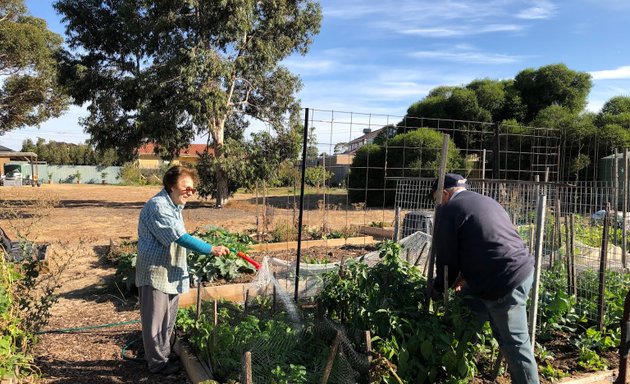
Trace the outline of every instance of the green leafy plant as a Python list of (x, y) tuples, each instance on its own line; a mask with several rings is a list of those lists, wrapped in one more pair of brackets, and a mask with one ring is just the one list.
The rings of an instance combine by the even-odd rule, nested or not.
[(476, 371), (475, 356), (490, 337), (484, 330), (476, 329), (468, 317), (469, 311), (456, 299), (450, 300), (447, 307), (438, 306), (433, 314), (425, 306), (426, 282), (418, 270), (400, 257), (401, 245), (387, 240), (379, 245), (381, 262), (370, 268), (360, 261), (350, 260), (340, 271), (326, 274), (324, 278), (324, 288), (317, 300), (330, 317), (350, 329), (369, 329), (373, 335), (372, 341), (374, 347), (382, 357), (391, 361), (397, 375), (408, 382), (453, 382), (468, 380)]
[[(218, 323), (214, 325), (212, 310), (204, 303), (201, 316), (196, 320), (194, 308), (180, 309), (177, 320), (177, 326), (186, 336), (200, 358), (211, 364), (215, 378), (221, 382), (238, 379), (242, 365), (239, 357), (256, 346), (256, 353), (264, 356), (267, 361), (268, 373), (276, 383), (308, 383), (305, 363), (314, 362), (312, 349), (314, 345), (313, 340), (302, 340), (303, 336), (290, 326), (283, 313), (273, 314), (263, 308), (259, 311), (245, 313), (242, 306), (226, 302), (219, 302)], [(283, 348), (278, 348), (278, 342), (282, 342)]]
[(570, 376), (570, 374), (558, 368), (554, 368), (549, 362), (543, 365), (539, 365), (539, 371), (540, 375), (553, 382), (553, 381), (561, 379)]
[(298, 384), (307, 383), (307, 374), (306, 367), (299, 365), (289, 364), (286, 372), (282, 367), (278, 366), (271, 371), (273, 379), (272, 383), (277, 384)]
[(600, 357), (598, 353), (586, 347), (581, 347), (578, 359), (578, 365), (585, 369), (589, 371), (593, 371), (606, 370), (608, 367), (604, 360)]
[(275, 226), (272, 232), (272, 237), (274, 242), (278, 242), (291, 241), (297, 240), (298, 232), (296, 227), (292, 225), (285, 223), (280, 223)]
[(227, 246), (231, 251), (230, 254), (221, 257), (193, 252), (188, 252), (188, 260), (189, 272), (193, 275), (208, 281), (212, 281), (218, 278), (222, 278), (226, 280), (231, 281), (237, 278), (243, 273), (251, 274), (257, 270), (250, 264), (236, 255), (239, 252), (247, 253), (254, 241), (251, 237), (245, 234), (234, 233), (218, 227), (210, 226), (192, 233), (194, 235), (211, 244)]

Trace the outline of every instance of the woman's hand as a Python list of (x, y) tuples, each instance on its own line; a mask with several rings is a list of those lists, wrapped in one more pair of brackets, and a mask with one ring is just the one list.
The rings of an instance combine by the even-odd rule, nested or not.
[(224, 256), (230, 253), (230, 251), (227, 247), (218, 245), (220, 246), (213, 246), (211, 250), (211, 254), (215, 256)]

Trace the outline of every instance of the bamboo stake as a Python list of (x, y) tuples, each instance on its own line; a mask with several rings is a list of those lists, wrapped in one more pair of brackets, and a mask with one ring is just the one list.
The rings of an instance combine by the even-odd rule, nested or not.
[(569, 240), (569, 231), (570, 233), (569, 224), (569, 217), (572, 215), (570, 214), (564, 217), (564, 231), (565, 235), (564, 250), (565, 248), (564, 257), (564, 261), (567, 271), (567, 294), (572, 296), (573, 292), (573, 282), (571, 272), (571, 243)]
[[(434, 235), (439, 224), (439, 217), (438, 215), (441, 204), (442, 191), (444, 186), (444, 181), (448, 151), (449, 141), (450, 136), (447, 134), (443, 134), (443, 143), (442, 147), (438, 181), (436, 190), (440, 192), (435, 194), (434, 200), (435, 204), (434, 217), (434, 224), (433, 233)], [(433, 277), (435, 261), (435, 236), (433, 236), (431, 246), (429, 253), (429, 267), (427, 275), (427, 289), (426, 304), (429, 305), (431, 298), (431, 291), (433, 288)]]
[(627, 263), (626, 259), (627, 251), (627, 221), (628, 199), (629, 178), (628, 173), (629, 162), (628, 161), (628, 149), (624, 149), (624, 166), (623, 171), (624, 175), (623, 190), (623, 201), (622, 205), (623, 213), (622, 238), (622, 267), (627, 269)]
[(607, 263), (609, 229), (610, 223), (610, 212), (611, 204), (607, 203), (602, 236), (602, 245), (600, 257), (598, 297), (598, 310), (597, 314), (598, 324), (598, 330), (602, 332), (604, 325), (605, 305), (604, 301), (605, 289), (605, 282), (606, 278), (605, 274)]
[(552, 256), (556, 253), (559, 253), (562, 246), (561, 220), (561, 202), (559, 196), (556, 200), (555, 224), (555, 236), (557, 240), (557, 247), (555, 251), (551, 253), (550, 262), (550, 267), (552, 267), (556, 259)]
[[(273, 284), (273, 293), (272, 306), (272, 310), (275, 314), (277, 307), (277, 293), (276, 286), (277, 285)], [(273, 272), (274, 279), (277, 277), (276, 272)]]
[(544, 229), (546, 206), (546, 195), (544, 189), (541, 189), (541, 192), (538, 198), (536, 233), (535, 267), (534, 280), (532, 286), (531, 306), (530, 315), (530, 333), (532, 346), (535, 346), (536, 328), (538, 307), (539, 289), (540, 278), (542, 266), (542, 255), (544, 236)]
[(575, 234), (575, 218), (572, 213), (570, 216), (570, 255), (570, 264), (571, 270), (570, 270), (572, 286), (571, 287), (571, 294), (577, 298), (577, 288), (575, 258), (575, 248), (574, 244)]
[(216, 351), (216, 339), (218, 320), (218, 301), (215, 299), (213, 302), (213, 308), (214, 312), (213, 317), (213, 323), (212, 342), (212, 351)]

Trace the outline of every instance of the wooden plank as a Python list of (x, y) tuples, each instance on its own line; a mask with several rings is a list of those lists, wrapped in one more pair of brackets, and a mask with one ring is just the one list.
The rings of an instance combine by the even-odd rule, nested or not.
[(177, 339), (175, 343), (174, 348), (181, 361), (186, 371), (188, 377), (192, 384), (199, 384), (212, 379), (211, 372), (207, 372), (199, 361), (186, 344)]
[(615, 378), (615, 371), (609, 370), (610, 371), (599, 372), (582, 376), (577, 378), (566, 378), (559, 381), (558, 380), (558, 384), (608, 384), (612, 383)]
[[(200, 289), (201, 295), (206, 301), (224, 299), (224, 300), (236, 302), (242, 302), (244, 293), (249, 285), (249, 283), (240, 283), (238, 284), (233, 284), (203, 287)], [(193, 289), (179, 296), (179, 307), (186, 307), (197, 304), (197, 289)]]

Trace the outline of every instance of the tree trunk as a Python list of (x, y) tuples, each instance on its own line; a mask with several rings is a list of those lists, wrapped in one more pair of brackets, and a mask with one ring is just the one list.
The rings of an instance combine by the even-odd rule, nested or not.
[[(223, 148), (224, 140), (224, 127), (226, 116), (222, 118), (216, 118), (212, 120), (210, 131), (210, 136), (212, 137), (214, 153), (215, 158), (224, 158)], [(216, 197), (216, 208), (222, 208), (229, 198), (228, 179), (226, 172), (218, 167), (216, 173), (216, 186), (217, 190)]]
[(217, 183), (216, 208), (222, 208), (225, 203), (227, 203), (229, 195), (228, 184), (228, 178), (226, 174), (223, 170), (217, 170), (216, 177)]

